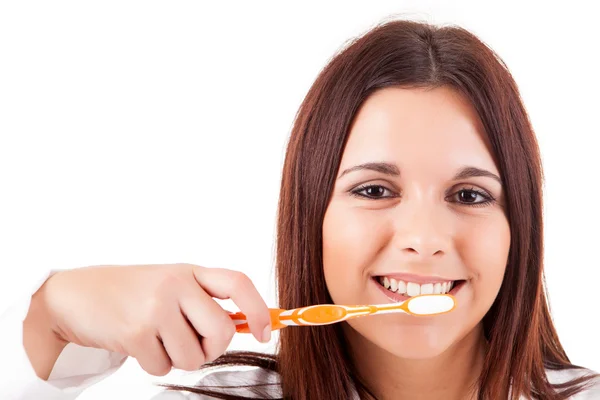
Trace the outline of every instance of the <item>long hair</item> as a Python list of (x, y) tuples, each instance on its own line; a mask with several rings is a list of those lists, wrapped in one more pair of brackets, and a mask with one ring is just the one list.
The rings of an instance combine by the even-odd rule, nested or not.
[[(471, 102), (483, 124), (492, 152), (501, 174), (506, 195), (506, 210), (511, 232), (511, 240), (507, 267), (499, 294), (483, 319), (484, 334), (489, 343), (489, 349), (478, 381), (479, 399), (496, 399), (498, 393), (512, 392), (512, 400), (522, 395), (543, 400), (563, 399), (584, 389), (591, 376), (586, 376), (561, 384), (549, 384), (545, 370), (582, 369), (570, 362), (559, 340), (550, 314), (543, 269), (542, 168), (538, 144), (514, 79), (502, 59), (474, 34), (458, 26), (438, 26), (422, 22), (393, 19), (381, 22), (364, 34), (348, 42), (325, 66), (306, 95), (296, 115), (287, 148), (282, 174), (277, 220), (276, 267), (279, 307), (286, 309), (332, 302), (325, 283), (322, 258), (322, 225), (353, 118), (364, 101), (377, 90), (388, 87), (432, 89), (443, 86), (454, 88)], [(282, 330), (275, 355), (246, 352), (229, 352), (202, 368), (223, 365), (246, 365), (259, 366), (279, 373), (283, 398), (297, 400), (320, 399), (348, 399), (355, 390), (362, 399), (375, 398), (353, 365), (340, 324)], [(227, 396), (206, 387), (168, 386), (172, 389), (186, 390), (225, 399), (244, 398), (237, 396)]]

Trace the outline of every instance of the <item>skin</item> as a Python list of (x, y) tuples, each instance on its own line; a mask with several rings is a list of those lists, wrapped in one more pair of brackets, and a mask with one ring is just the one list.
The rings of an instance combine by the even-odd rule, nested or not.
[[(350, 320), (343, 324), (351, 352), (360, 374), (380, 399), (465, 399), (475, 395), (468, 390), (479, 374), (487, 347), (481, 321), (498, 294), (507, 264), (510, 242), (510, 229), (505, 211), (503, 185), (490, 177), (475, 176), (454, 180), (454, 176), (463, 166), (473, 166), (501, 176), (489, 148), (482, 124), (471, 104), (451, 88), (421, 89), (396, 88), (378, 90), (364, 102), (352, 125), (331, 199), (323, 221), (323, 257), (325, 280), (333, 301), (338, 304), (378, 304), (391, 302), (373, 280), (373, 276), (400, 273), (445, 277), (451, 280), (465, 279), (466, 283), (456, 295), (458, 308), (450, 314), (428, 317), (416, 317), (404, 314), (390, 314)], [(401, 175), (395, 176), (372, 170), (357, 170), (341, 176), (345, 169), (368, 162), (388, 162), (398, 166)], [(487, 199), (473, 190), (496, 199), (481, 207), (469, 205), (483, 202)], [(356, 188), (367, 198), (351, 195)], [(370, 189), (359, 190), (362, 185), (376, 185)]]

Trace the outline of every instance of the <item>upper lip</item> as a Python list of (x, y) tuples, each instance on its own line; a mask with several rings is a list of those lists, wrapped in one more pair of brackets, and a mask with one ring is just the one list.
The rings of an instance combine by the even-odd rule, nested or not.
[(396, 280), (401, 280), (405, 282), (411, 282), (419, 284), (434, 283), (442, 283), (444, 282), (462, 280), (460, 279), (455, 279), (437, 276), (431, 275), (426, 276), (408, 273), (382, 273), (375, 276), (379, 277), (383, 277), (392, 278)]

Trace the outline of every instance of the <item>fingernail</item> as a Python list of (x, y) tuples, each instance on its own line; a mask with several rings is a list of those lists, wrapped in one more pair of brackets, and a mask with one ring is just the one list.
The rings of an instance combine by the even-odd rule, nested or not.
[(271, 326), (269, 325), (267, 325), (264, 330), (262, 336), (262, 342), (265, 343), (269, 342), (271, 338)]

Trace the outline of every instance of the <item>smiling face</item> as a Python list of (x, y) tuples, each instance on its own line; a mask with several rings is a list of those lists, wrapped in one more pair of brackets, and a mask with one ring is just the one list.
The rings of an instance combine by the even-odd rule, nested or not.
[[(389, 314), (349, 320), (345, 328), (351, 341), (353, 337), (371, 350), (379, 348), (401, 358), (422, 359), (434, 357), (457, 345), (477, 327), (497, 296), (503, 279), (510, 246), (510, 229), (504, 210), (504, 195), (499, 172), (487, 146), (482, 125), (473, 107), (453, 89), (444, 87), (428, 91), (415, 89), (388, 88), (377, 91), (364, 102), (353, 123), (323, 224), (323, 259), (326, 284), (333, 301), (338, 304), (377, 304), (400, 301), (416, 294), (439, 292), (450, 289), (457, 301), (458, 308), (449, 314), (427, 317), (417, 317), (404, 314)], [(353, 168), (369, 163), (371, 168)]]

